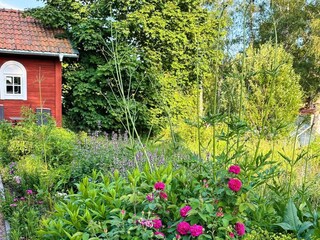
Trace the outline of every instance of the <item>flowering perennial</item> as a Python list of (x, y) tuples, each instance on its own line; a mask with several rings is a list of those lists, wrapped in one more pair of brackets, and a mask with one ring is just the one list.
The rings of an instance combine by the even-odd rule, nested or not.
[(235, 229), (237, 233), (239, 236), (243, 236), (245, 233), (245, 225), (243, 223), (239, 222), (238, 221), (235, 225)]
[(162, 226), (162, 221), (159, 219), (154, 219), (152, 220), (153, 224), (153, 227), (156, 229), (160, 229)]
[(240, 167), (241, 166), (236, 165), (232, 165), (228, 168), (230, 169), (228, 170), (230, 173), (239, 174), (241, 170)]
[(33, 191), (31, 189), (27, 189), (29, 190), (26, 190), (26, 194), (28, 195), (32, 195), (33, 193)]
[(203, 235), (203, 230), (204, 230), (202, 226), (200, 225), (194, 224), (196, 225), (192, 225), (190, 228), (190, 232), (191, 236), (196, 237), (201, 235), (202, 233)]
[(184, 207), (180, 209), (180, 213), (181, 217), (186, 217), (188, 213), (192, 208), (192, 207), (187, 205), (187, 206)]
[(158, 182), (154, 184), (154, 188), (157, 190), (164, 190), (165, 188), (165, 184), (162, 182)]
[(167, 200), (168, 199), (168, 195), (164, 192), (162, 190), (159, 194), (161, 199), (162, 198), (163, 200)]
[(242, 185), (242, 183), (239, 179), (235, 178), (231, 178), (228, 183), (228, 186), (232, 191), (237, 192), (241, 189)]
[(146, 197), (146, 199), (150, 202), (152, 202), (154, 199), (154, 195), (152, 194), (148, 194)]
[(184, 221), (182, 222), (181, 222), (177, 225), (177, 229), (178, 233), (180, 233), (182, 235), (187, 235), (189, 232), (190, 228), (190, 224)]

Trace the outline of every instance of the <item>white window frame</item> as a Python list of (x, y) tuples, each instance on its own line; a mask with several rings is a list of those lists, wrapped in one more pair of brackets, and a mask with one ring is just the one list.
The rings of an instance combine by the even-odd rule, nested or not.
[[(0, 99), (3, 100), (27, 100), (27, 75), (25, 67), (20, 63), (16, 61), (7, 61), (1, 66), (0, 71)], [(9, 76), (10, 77), (20, 77), (21, 81), (20, 83), (21, 85), (21, 93), (18, 94), (14, 93), (8, 93), (6, 92), (7, 88), (6, 78)]]

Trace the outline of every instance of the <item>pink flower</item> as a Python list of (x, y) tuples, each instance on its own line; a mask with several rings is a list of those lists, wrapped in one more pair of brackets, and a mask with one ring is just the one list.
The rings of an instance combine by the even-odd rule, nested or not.
[(202, 234), (203, 234), (203, 230), (204, 230), (202, 226), (200, 225), (194, 224), (196, 225), (192, 225), (190, 228), (190, 230), (191, 236), (196, 237)]
[(121, 213), (123, 215), (125, 215), (126, 211), (125, 210), (121, 210), (120, 214)]
[(245, 225), (243, 223), (239, 222), (238, 221), (235, 225), (235, 229), (237, 233), (239, 236), (243, 236), (245, 233)]
[(176, 240), (181, 239), (181, 235), (177, 234), (176, 235), (176, 239), (178, 239)]
[(149, 228), (153, 227), (153, 221), (149, 220), (142, 220), (138, 222), (143, 226), (145, 226)]
[(169, 199), (168, 198), (167, 194), (164, 192), (162, 191), (159, 193), (160, 197), (161, 198), (165, 200)]
[(190, 226), (189, 223), (182, 221), (184, 222), (180, 222), (177, 226), (177, 229), (178, 233), (182, 234), (180, 235), (184, 235), (188, 234), (189, 230), (190, 230)]
[(18, 202), (20, 200), (16, 198), (13, 199), (14, 202)]
[(165, 234), (161, 232), (155, 232), (154, 235), (159, 235), (165, 237)]
[(21, 197), (20, 200), (23, 201), (26, 199), (23, 197)]
[(157, 190), (164, 190), (165, 188), (165, 184), (162, 182), (158, 182), (154, 184), (154, 188)]
[(192, 208), (192, 207), (187, 205), (187, 206), (184, 207), (180, 209), (180, 213), (181, 217), (186, 217), (188, 213)]
[(10, 207), (16, 207), (18, 205), (16, 204), (10, 204)]
[(27, 189), (29, 190), (26, 190), (26, 194), (31, 195), (33, 194), (33, 191), (31, 189)]
[(232, 165), (228, 168), (230, 169), (228, 170), (230, 173), (239, 174), (241, 170), (240, 167), (241, 166), (236, 165)]
[(223, 212), (217, 212), (216, 215), (218, 217), (223, 217), (224, 216)]
[(228, 186), (232, 191), (237, 192), (241, 189), (242, 183), (239, 179), (235, 178), (231, 178), (228, 183)]
[(155, 199), (154, 198), (153, 194), (148, 194), (146, 197), (146, 199), (150, 202), (151, 202)]
[(229, 232), (229, 236), (230, 238), (234, 238), (235, 236), (233, 232)]
[(13, 179), (17, 182), (15, 183), (20, 184), (21, 182), (21, 177), (17, 176), (14, 176)]
[(153, 224), (153, 227), (156, 229), (160, 229), (162, 226), (162, 221), (159, 219), (154, 219), (152, 220)]

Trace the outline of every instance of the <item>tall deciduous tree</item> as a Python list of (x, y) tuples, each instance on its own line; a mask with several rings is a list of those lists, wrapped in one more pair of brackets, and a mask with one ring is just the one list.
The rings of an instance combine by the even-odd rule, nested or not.
[[(213, 47), (217, 40), (223, 36), (223, 31), (218, 32), (218, 25), (222, 30), (226, 24), (225, 16), (221, 17), (218, 7), (218, 1), (212, 1), (188, 0), (135, 1), (117, 0), (107, 2), (102, 0), (91, 1), (87, 0), (80, 1), (68, 0), (45, 0), (45, 7), (31, 11), (32, 15), (40, 19), (43, 23), (56, 27), (62, 27), (66, 29), (71, 39), (80, 51), (80, 58), (78, 63), (69, 63), (64, 73), (65, 81), (66, 115), (83, 128), (93, 128), (98, 119), (105, 129), (119, 128), (119, 121), (125, 117), (121, 113), (121, 101), (116, 101), (119, 91), (115, 83), (120, 74), (115, 71), (114, 65), (119, 64), (122, 82), (132, 110), (135, 114), (136, 120), (141, 129), (151, 128), (152, 123), (158, 127), (163, 123), (157, 119), (167, 114), (177, 116), (187, 112), (188, 102), (194, 105), (197, 100), (195, 96), (196, 88), (203, 79), (210, 81), (210, 63), (221, 60), (222, 50)], [(116, 50), (118, 57), (116, 63), (113, 55)]]
[[(239, 90), (239, 79), (230, 76), (227, 81), (231, 87), (233, 86), (234, 92), (243, 91), (245, 96), (242, 107), (245, 109), (245, 117), (252, 127), (258, 131), (261, 135), (266, 136), (271, 133), (273, 129), (292, 124), (296, 118), (302, 99), (302, 91), (299, 82), (299, 75), (296, 74), (293, 68), (293, 57), (285, 51), (284, 47), (266, 43), (257, 48), (249, 47), (246, 52), (245, 63), (245, 69), (244, 88)], [(235, 77), (240, 76), (236, 73), (242, 68), (241, 64), (243, 64), (241, 58), (237, 58), (234, 65)]]
[(319, 29), (320, 7), (320, 1), (290, 0), (275, 0), (273, 1), (269, 1), (269, 8), (265, 8), (267, 17), (260, 26), (260, 38), (258, 43), (263, 43), (272, 39), (274, 41), (276, 40), (283, 45), (286, 51), (291, 53), (294, 57), (293, 61), (295, 71), (301, 76), (300, 83), (304, 89), (306, 98), (312, 100), (320, 93), (320, 74), (319, 59), (316, 54), (319, 54)]

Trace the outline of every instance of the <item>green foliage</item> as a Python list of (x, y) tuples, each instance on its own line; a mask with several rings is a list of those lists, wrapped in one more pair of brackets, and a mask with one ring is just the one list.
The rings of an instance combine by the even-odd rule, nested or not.
[(244, 239), (247, 240), (263, 239), (268, 240), (297, 240), (297, 238), (295, 238), (290, 234), (277, 233), (269, 232), (260, 228), (261, 227), (257, 227), (248, 234), (246, 235)]
[(279, 223), (276, 224), (286, 231), (292, 231), (298, 238), (299, 239), (311, 239), (312, 234), (313, 236), (314, 229), (318, 223), (317, 222), (317, 214), (315, 211), (316, 217), (315, 222), (312, 222), (307, 220), (302, 222), (299, 217), (298, 215), (298, 211), (295, 205), (292, 200), (293, 199), (290, 199), (286, 206), (283, 222)]
[[(245, 70), (245, 89), (241, 90), (245, 92), (244, 108), (245, 112), (245, 117), (250, 125), (266, 136), (272, 134), (272, 129), (280, 129), (284, 126), (292, 124), (297, 114), (301, 103), (302, 93), (299, 84), (299, 76), (294, 71), (292, 65), (292, 58), (290, 54), (286, 53), (283, 47), (274, 45), (269, 43), (261, 45), (259, 49), (248, 48), (244, 62), (240, 62), (236, 64), (235, 73), (237, 73), (241, 65)], [(232, 77), (231, 80), (235, 80), (236, 88), (241, 88), (240, 81)], [(239, 73), (234, 76), (240, 76)], [(243, 106), (239, 106), (241, 109)]]
[(10, 223), (10, 239), (20, 240), (23, 235), (29, 239), (35, 239), (35, 233), (39, 226), (39, 220), (45, 209), (43, 205), (43, 201), (35, 192), (30, 189), (17, 196), (13, 196), (7, 192), (2, 200), (1, 205), (1, 211), (7, 221), (8, 220)]
[[(215, 177), (193, 173), (191, 177), (187, 175), (187, 169), (183, 168), (175, 170), (170, 166), (157, 168), (152, 174), (147, 166), (142, 173), (136, 169), (128, 173), (128, 179), (122, 178), (117, 170), (110, 176), (95, 173), (91, 176), (85, 178), (78, 184), (76, 193), (71, 192), (64, 201), (56, 205), (53, 215), (42, 220), (42, 228), (39, 232), (40, 239), (67, 239), (71, 237), (77, 239), (86, 236), (90, 238), (135, 239), (139, 237), (143, 239), (150, 239), (156, 231), (162, 231), (168, 239), (173, 239), (176, 234), (176, 227), (179, 222), (186, 221), (192, 224), (199, 224), (205, 227), (205, 233), (198, 239), (207, 239), (215, 236), (219, 239), (224, 239), (225, 234), (234, 231), (233, 226), (236, 222), (245, 221), (241, 216), (244, 209), (239, 199), (245, 191), (233, 192), (228, 188), (227, 180), (232, 174), (221, 171), (219, 176)], [(160, 218), (164, 227), (157, 229), (147, 226), (145, 222)], [(186, 217), (180, 217), (179, 209), (188, 204), (193, 208)], [(165, 183), (165, 189), (159, 190), (153, 188), (153, 184), (160, 181)], [(146, 197), (150, 197), (149, 201)]]
[(320, 5), (319, 1), (303, 1), (290, 0), (286, 1), (273, 1), (269, 8), (265, 8), (265, 11), (267, 11), (266, 18), (262, 19), (259, 31), (260, 39), (259, 43), (269, 41), (271, 39), (276, 40), (283, 45), (287, 52), (290, 52), (294, 57), (294, 69), (301, 77), (300, 82), (305, 92), (308, 101), (314, 100), (320, 90), (318, 78), (319, 74), (319, 64), (317, 39), (319, 35), (318, 28), (318, 22), (320, 11)]
[(42, 126), (39, 126), (29, 118), (13, 128), (7, 123), (1, 123), (1, 140), (4, 144), (2, 146), (3, 158), (3, 162), (18, 161), (28, 156), (39, 158), (50, 164), (56, 164), (58, 165), (68, 163), (73, 159), (74, 148), (75, 140), (76, 142), (75, 134), (65, 129), (57, 128), (50, 124)]
[[(80, 52), (79, 62), (69, 62), (64, 69), (64, 80), (65, 113), (71, 127), (78, 129), (96, 129), (101, 128), (111, 130), (117, 130), (126, 126), (126, 113), (124, 109), (128, 108), (133, 117), (135, 123), (140, 132), (156, 131), (166, 124), (166, 119), (162, 117), (170, 114), (174, 119), (178, 119), (182, 112), (186, 116), (191, 114), (190, 108), (186, 112), (184, 101), (189, 98), (196, 102), (195, 91), (199, 73), (202, 81), (207, 81), (208, 86), (213, 81), (209, 64), (222, 59), (222, 50), (213, 47), (217, 39), (223, 37), (225, 33), (221, 30), (226, 26), (226, 17), (222, 10), (206, 6), (200, 0), (184, 1), (173, 0), (162, 2), (131, 2), (120, 0), (112, 1), (107, 4), (103, 1), (76, 3), (68, 1), (57, 0), (46, 1), (43, 8), (33, 9), (30, 13), (47, 25), (65, 28), (69, 37)], [(219, 6), (215, 1), (210, 4), (215, 7)], [(170, 98), (174, 95), (175, 99)]]

